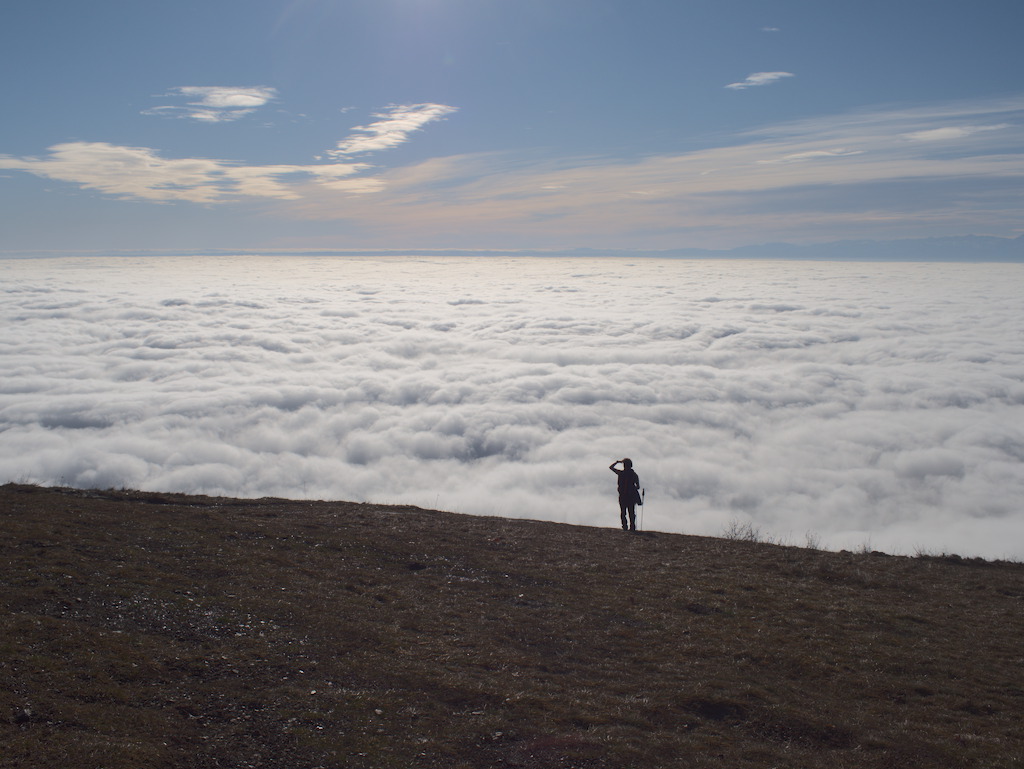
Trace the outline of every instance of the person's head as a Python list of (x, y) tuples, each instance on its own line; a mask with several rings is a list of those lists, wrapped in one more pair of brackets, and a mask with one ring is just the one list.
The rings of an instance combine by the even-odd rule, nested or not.
[(631, 459), (627, 458), (626, 458), (622, 460), (622, 461), (624, 468), (629, 469), (633, 468), (632, 467), (632, 463)]

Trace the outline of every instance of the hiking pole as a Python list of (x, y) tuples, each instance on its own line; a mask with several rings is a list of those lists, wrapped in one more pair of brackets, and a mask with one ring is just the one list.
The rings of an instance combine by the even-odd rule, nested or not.
[(641, 500), (640, 507), (641, 505), (640, 522), (640, 531), (643, 531), (643, 517), (644, 511), (645, 491), (645, 487), (642, 491)]

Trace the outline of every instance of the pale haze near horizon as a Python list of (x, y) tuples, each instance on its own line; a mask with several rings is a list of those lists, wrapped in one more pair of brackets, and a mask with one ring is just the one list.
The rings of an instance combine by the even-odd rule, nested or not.
[(704, 260), (192, 257), (0, 260), (0, 317), (7, 332), (0, 346), (0, 480), (103, 488), (118, 487), (249, 497), (269, 496), (403, 503), (475, 514), (532, 518), (615, 528), (619, 523), (610, 461), (631, 456), (648, 493), (643, 526), (655, 531), (718, 535), (734, 523), (750, 523), (767, 535), (801, 546), (809, 533), (826, 547), (1024, 558), (1024, 338), (1020, 335), (1022, 265), (813, 263)]

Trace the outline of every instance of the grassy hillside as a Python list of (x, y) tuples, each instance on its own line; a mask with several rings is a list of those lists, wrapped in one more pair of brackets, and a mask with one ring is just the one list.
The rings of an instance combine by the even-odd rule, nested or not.
[(1024, 565), (967, 560), (826, 552), (722, 539), (620, 531), (612, 504), (606, 529), (353, 503), (228, 499), (134, 492), (84, 491), (6, 485), (0, 496), (0, 766), (82, 769), (242, 768), (631, 767), (1024, 768)]

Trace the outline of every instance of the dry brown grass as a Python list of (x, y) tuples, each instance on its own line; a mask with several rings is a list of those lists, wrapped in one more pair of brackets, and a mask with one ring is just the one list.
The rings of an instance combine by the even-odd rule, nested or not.
[(732, 540), (621, 532), (612, 509), (606, 529), (337, 502), (251, 501), (131, 492), (92, 492), (8, 485), (0, 488), (0, 766), (82, 769), (241, 768), (588, 767), (885, 767), (1024, 767), (1024, 651), (1024, 565), (827, 552)]

